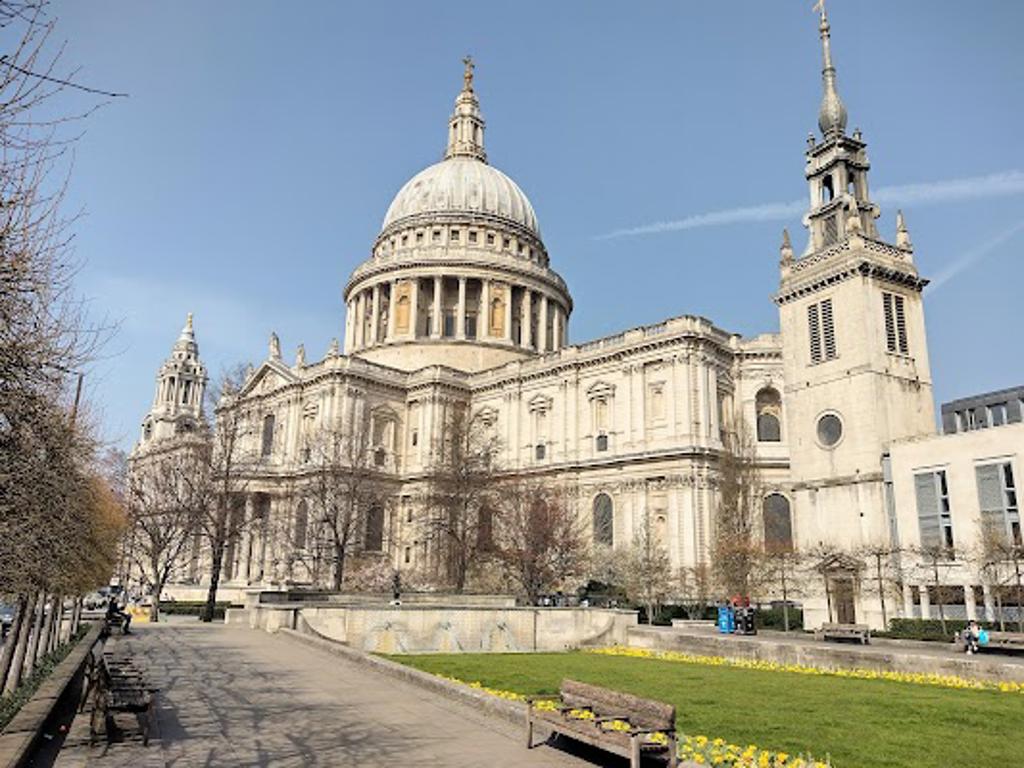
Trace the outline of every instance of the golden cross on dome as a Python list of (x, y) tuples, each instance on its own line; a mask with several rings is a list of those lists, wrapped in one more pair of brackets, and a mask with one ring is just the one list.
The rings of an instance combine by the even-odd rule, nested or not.
[(465, 67), (464, 74), (464, 89), (472, 92), (473, 72), (475, 65), (471, 56), (467, 54), (462, 61)]

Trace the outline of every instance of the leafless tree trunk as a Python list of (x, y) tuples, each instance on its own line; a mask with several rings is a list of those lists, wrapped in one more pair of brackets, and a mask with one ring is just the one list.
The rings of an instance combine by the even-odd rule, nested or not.
[[(370, 414), (354, 405), (343, 422), (323, 425), (319, 431), (309, 437), (309, 457), (314, 469), (306, 490), (312, 514), (312, 538), (315, 543), (314, 552), (325, 540), (331, 554), (331, 589), (340, 591), (344, 583), (349, 557), (365, 543), (359, 532), (371, 510), (382, 511), (383, 498), (379, 483), (380, 472), (375, 455)], [(305, 552), (305, 542), (293, 541), (300, 552)], [(319, 570), (310, 563), (310, 571)]]
[(561, 493), (537, 483), (515, 479), (501, 483), (493, 516), (494, 534), (494, 554), (510, 579), (518, 583), (531, 605), (538, 605), (541, 595), (582, 576), (585, 571), (586, 551), (580, 519)]
[(663, 542), (659, 539), (649, 514), (645, 514), (636, 530), (631, 545), (624, 553), (624, 585), (630, 600), (644, 605), (647, 612), (648, 623), (652, 625), (657, 609), (672, 592), (674, 583), (669, 557)]
[(427, 495), (426, 538), (439, 548), (445, 561), (453, 589), (457, 592), (464, 591), (469, 570), (484, 555), (489, 554), (493, 546), (493, 516), (498, 504), (495, 496), (500, 475), (497, 463), (499, 443), (491, 416), (480, 412), (470, 415), (461, 403), (450, 403), (444, 420), (440, 444), (435, 452)]
[(756, 536), (757, 521), (762, 509), (764, 492), (763, 484), (756, 460), (756, 447), (748, 427), (741, 421), (719, 460), (717, 476), (719, 500), (715, 515), (712, 566), (718, 583), (728, 596), (750, 597), (751, 579), (761, 552)]

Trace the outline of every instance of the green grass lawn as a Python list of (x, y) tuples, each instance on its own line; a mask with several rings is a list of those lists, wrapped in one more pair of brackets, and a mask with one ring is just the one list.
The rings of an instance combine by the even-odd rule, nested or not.
[(972, 768), (1024, 765), (1024, 695), (987, 691), (949, 689), (915, 684), (717, 667), (657, 660), (574, 653), (531, 654), (476, 654), (393, 656), (393, 660), (419, 669), (522, 694), (554, 694), (565, 677), (676, 704), (679, 729), (685, 734), (719, 737), (740, 745), (755, 744), (760, 748), (830, 757), (838, 768), (894, 767), (918, 768), (963, 765)]

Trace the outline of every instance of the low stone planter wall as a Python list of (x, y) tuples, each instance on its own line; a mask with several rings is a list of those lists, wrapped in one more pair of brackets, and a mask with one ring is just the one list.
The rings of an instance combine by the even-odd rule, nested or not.
[(1024, 664), (1013, 663), (996, 653), (970, 657), (954, 651), (951, 646), (940, 646), (935, 650), (949, 653), (922, 653), (911, 647), (898, 647), (889, 642), (876, 642), (868, 646), (802, 640), (790, 641), (776, 635), (751, 637), (713, 634), (706, 631), (687, 631), (686, 627), (661, 628), (638, 626), (629, 629), (627, 644), (632, 647), (656, 650), (667, 650), (735, 659), (756, 660), (829, 669), (863, 669), (877, 671), (947, 675), (994, 682), (1007, 681), (1024, 682)]
[(67, 687), (82, 668), (91, 649), (98, 639), (102, 628), (102, 622), (95, 622), (69, 653), (56, 667), (0, 734), (0, 768), (18, 768), (24, 764), (41, 732), (42, 727), (63, 695)]
[(331, 603), (274, 603), (249, 606), (243, 611), (229, 609), (226, 621), (274, 632), (284, 629), (308, 630), (318, 635), (368, 652), (381, 653), (426, 653), (564, 651), (581, 647), (625, 644), (628, 629), (637, 624), (637, 613), (633, 611), (591, 608), (549, 608), (411, 604), (396, 606), (381, 604), (338, 605)]

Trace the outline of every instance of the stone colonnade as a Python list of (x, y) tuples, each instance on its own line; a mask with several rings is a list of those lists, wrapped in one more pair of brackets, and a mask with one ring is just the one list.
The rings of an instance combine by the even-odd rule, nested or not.
[(345, 347), (350, 352), (390, 342), (423, 339), (440, 339), (486, 341), (510, 344), (542, 353), (561, 349), (568, 340), (568, 314), (566, 306), (551, 293), (505, 281), (465, 276), (435, 275), (378, 282), (353, 292), (348, 298)]

